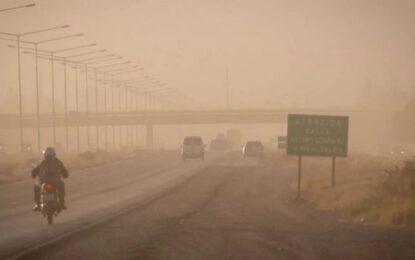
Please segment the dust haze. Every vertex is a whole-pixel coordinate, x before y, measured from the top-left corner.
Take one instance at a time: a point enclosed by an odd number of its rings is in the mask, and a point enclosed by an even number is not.
[[[411,0],[143,0],[1,0],[0,6],[0,213],[0,250],[0,257],[19,256],[31,258],[72,259],[77,257],[128,258],[241,258],[288,259],[361,258],[411,259],[414,255],[415,195],[415,1]],[[42,150],[52,146],[71,174],[66,182],[68,211],[60,212],[51,232],[34,220],[31,209],[33,187],[29,172],[43,159]],[[348,117],[344,140],[328,133],[328,145],[342,144],[344,155],[291,154],[288,116],[293,115]],[[67,236],[77,237],[66,243],[53,238]],[[321,126],[328,127],[330,121],[323,118]],[[93,226],[101,220],[96,229],[82,228],[86,225]],[[37,248],[39,241],[47,242],[34,251],[26,248]],[[334,151],[322,146],[307,148]],[[316,129],[315,136],[325,131]]]
[[[43,43],[38,49],[54,50],[81,44],[98,43],[97,49],[108,49],[108,53],[114,53],[144,68],[142,72],[189,96],[187,100],[171,95],[172,109],[226,109],[226,85],[229,85],[231,109],[282,109],[288,112],[301,109],[336,110],[376,110],[399,111],[413,98],[415,51],[413,47],[415,39],[413,11],[415,4],[411,1],[257,1],[123,1],[115,3],[110,1],[42,1],[37,4],[37,8],[2,14],[0,18],[0,30],[4,32],[21,33],[47,27],[69,24],[70,28],[21,37],[29,41],[34,41],[82,32],[85,36],[57,42]],[[14,113],[18,112],[16,50],[9,47],[13,42],[2,41],[0,48],[1,85],[0,100],[2,113]],[[23,111],[28,113],[34,110],[35,76],[33,54],[22,54],[22,77]],[[40,111],[50,111],[50,60],[39,59],[39,77],[41,98]],[[358,133],[382,131],[370,145],[395,134],[382,132],[384,128],[394,127],[392,118],[384,118],[382,114],[375,129],[360,128]],[[61,64],[56,64],[55,72],[57,111],[63,111],[63,78]],[[79,111],[85,110],[85,81],[80,79],[80,96]],[[218,131],[213,126],[202,126],[212,138]],[[278,135],[277,128],[267,127],[267,132],[259,138],[266,138],[268,134]],[[68,110],[76,110],[73,98],[68,100]],[[74,72],[68,72],[67,79],[73,86]],[[73,87],[69,87],[68,96],[74,96]],[[3,1],[2,5],[6,6],[17,1]],[[167,142],[178,143],[172,135]]]

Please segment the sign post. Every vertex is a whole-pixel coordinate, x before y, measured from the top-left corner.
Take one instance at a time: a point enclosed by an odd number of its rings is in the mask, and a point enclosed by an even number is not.
[[[332,157],[332,163],[331,186],[334,187],[335,183],[335,163],[336,157],[346,157],[348,150],[348,132],[349,118],[345,116],[310,115],[305,115],[289,114],[288,119],[287,148],[287,155],[295,155],[299,156],[298,167],[298,190],[297,197],[300,198],[301,180],[301,166],[302,156],[313,156]]]
[[[301,198],[300,197],[301,185],[301,178],[302,162],[302,157],[300,154],[298,157],[298,180],[297,199]]]
[[[332,189],[335,185],[335,167],[336,157],[332,157],[332,169],[331,184]]]

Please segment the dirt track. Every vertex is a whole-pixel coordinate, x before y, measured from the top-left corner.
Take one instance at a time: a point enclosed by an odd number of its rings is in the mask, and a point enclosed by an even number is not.
[[[277,167],[268,167],[258,166],[255,161],[246,160],[235,156],[226,162],[214,165],[191,177],[176,189],[146,206],[89,231],[69,238],[61,243],[29,255],[28,258],[69,259],[150,259],[313,259],[415,259],[415,230],[391,228],[383,228],[375,226],[338,223],[332,215],[314,210],[310,205],[294,200],[295,194],[289,189],[289,183],[295,176],[295,167],[283,163]]]

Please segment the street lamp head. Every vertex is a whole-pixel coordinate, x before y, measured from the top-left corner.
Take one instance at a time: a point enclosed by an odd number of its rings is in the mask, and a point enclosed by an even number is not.
[[[33,4],[29,4],[25,5],[25,7],[30,8],[31,7],[35,7],[35,3],[31,3]]]

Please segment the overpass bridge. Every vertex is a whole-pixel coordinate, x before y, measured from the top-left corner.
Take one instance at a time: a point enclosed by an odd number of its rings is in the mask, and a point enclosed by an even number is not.
[[[250,110],[198,110],[176,111],[150,111],[102,113],[71,112],[66,115],[62,113],[54,114],[41,114],[38,119],[35,114],[24,114],[22,117],[22,124],[23,128],[52,127],[50,128],[65,127],[108,126],[136,126],[140,125],[146,127],[147,146],[152,148],[153,140],[153,126],[158,125],[179,125],[202,124],[274,124],[285,123],[287,115],[292,113],[301,114],[311,114],[342,115],[352,117],[376,117],[380,114],[389,113],[393,111],[369,110],[325,110],[321,109],[317,110],[308,109],[286,110],[260,109],[252,109]],[[0,117],[0,129],[14,129],[20,127],[20,119],[17,114],[2,114]]]
[[[129,112],[103,113],[70,113],[66,116],[63,114],[55,114],[55,118],[50,114],[41,114],[38,120],[35,114],[24,114],[22,118],[22,123],[23,127],[32,128],[38,127],[93,126],[132,125],[169,125],[192,124],[207,124],[242,123],[246,124],[255,123],[273,124],[278,123],[284,123],[286,120],[286,115],[291,113],[304,114],[317,114],[354,116],[361,115],[376,115],[387,111],[373,110],[371,111],[357,110],[264,110],[211,110],[165,111],[151,111]],[[0,129],[9,128],[18,128],[20,124],[20,120],[17,114],[0,114]]]

